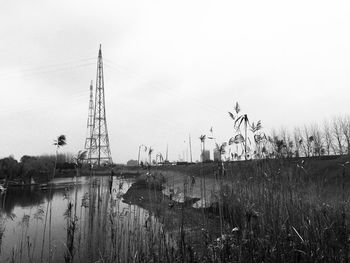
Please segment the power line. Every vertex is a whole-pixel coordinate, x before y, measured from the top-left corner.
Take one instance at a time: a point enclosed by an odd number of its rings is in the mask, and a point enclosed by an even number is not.
[[[7,79],[16,77],[24,77],[26,78],[31,76],[43,74],[47,74],[61,72],[69,70],[73,70],[79,68],[81,68],[91,66],[96,64],[91,62],[89,63],[76,63],[64,66],[52,67],[50,66],[46,67],[44,66],[39,68],[23,70],[18,71],[14,73],[0,74],[0,78],[5,79]]]
[[[215,107],[209,105],[200,101],[194,97],[187,93],[182,93],[178,91],[175,91],[171,89],[167,89],[158,85],[150,84],[151,80],[137,73],[133,72],[127,68],[119,64],[112,62],[111,60],[105,59],[108,62],[105,64],[109,69],[117,71],[119,73],[124,72],[122,71],[127,72],[130,77],[141,82],[147,82],[149,86],[158,90],[160,90],[168,94],[169,96],[176,97],[182,100],[187,99],[188,101],[188,99],[195,103],[200,107],[207,110],[212,111],[218,112],[222,113],[222,110]]]

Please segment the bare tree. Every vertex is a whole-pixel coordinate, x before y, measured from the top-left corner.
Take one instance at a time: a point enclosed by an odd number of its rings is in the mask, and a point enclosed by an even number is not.
[[[287,158],[288,157],[293,157],[293,151],[294,145],[293,141],[289,132],[286,128],[282,127],[280,133],[281,133],[281,137],[284,143],[285,150]]]
[[[311,136],[309,137],[309,141],[311,137],[312,139],[313,146],[312,144],[313,152],[314,157],[315,155],[319,156],[323,155],[325,151],[323,145],[323,137],[320,129],[318,125],[317,124],[313,124],[310,126]]]
[[[302,144],[302,138],[301,131],[299,127],[298,127],[294,129],[293,136],[295,148],[295,157],[297,157],[301,156]]]
[[[204,161],[204,157],[205,145],[206,135],[201,135],[199,138],[201,142],[201,154],[202,162]]]
[[[344,149],[343,145],[344,135],[342,131],[342,120],[339,116],[332,119],[332,131],[335,142],[337,146],[337,150],[336,154],[342,155],[343,153],[344,155]]]
[[[323,124],[323,133],[324,137],[325,151],[327,155],[331,155],[331,153],[336,153],[335,144],[334,146],[333,140],[331,128],[329,123],[326,119]]]
[[[302,131],[303,138],[302,145],[303,143],[304,152],[306,157],[310,157],[312,152],[312,148],[313,138],[310,138],[311,134],[308,127],[305,124]]]
[[[345,117],[341,118],[341,129],[346,141],[347,145],[347,154],[350,154],[350,116],[343,116]]]

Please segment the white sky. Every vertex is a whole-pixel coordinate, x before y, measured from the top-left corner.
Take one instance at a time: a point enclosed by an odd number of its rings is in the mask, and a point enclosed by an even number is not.
[[[261,119],[266,131],[283,126],[288,128],[309,123],[322,123],[324,119],[336,115],[349,113],[350,87],[350,26],[350,1],[217,1],[192,1],[188,0],[166,1],[106,1],[0,0],[0,158],[12,154],[19,159],[23,154],[35,155],[54,152],[53,139],[62,133],[67,136],[68,144],[63,151],[74,152],[83,149],[86,133],[90,79],[95,81],[98,46],[102,43],[104,63],[107,120],[113,160],[118,163],[137,158],[138,145],[142,144],[151,145],[155,153],[164,152],[168,142],[170,159],[175,160],[186,151],[189,132],[192,137],[194,160],[199,159],[200,142],[198,138],[201,134],[208,134],[212,125],[218,141],[228,140],[232,133],[232,124],[227,113],[238,100],[243,110],[254,121]]]

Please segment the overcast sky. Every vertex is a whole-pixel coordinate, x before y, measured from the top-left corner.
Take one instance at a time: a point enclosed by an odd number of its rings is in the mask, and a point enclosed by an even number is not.
[[[236,100],[240,103],[243,111],[254,121],[261,120],[266,131],[283,127],[289,128],[310,123],[322,123],[324,119],[336,115],[349,113],[350,89],[350,26],[350,1],[260,1],[205,1],[178,0],[174,1],[122,1],[14,0],[10,1],[0,0],[0,158],[12,154],[19,159],[23,154],[36,155],[55,152],[52,140],[60,134],[66,134],[68,143],[63,151],[75,153],[83,148],[86,134],[90,80],[95,82],[98,47],[101,42],[103,52],[107,119],[113,162],[123,162],[137,158],[138,145],[145,144],[164,154],[168,142],[170,159],[174,160],[186,152],[189,133],[192,137],[194,160],[199,159],[200,142],[198,138],[201,134],[209,134],[209,129],[213,126],[214,134],[220,142],[228,140],[233,130],[227,111],[232,110]]]

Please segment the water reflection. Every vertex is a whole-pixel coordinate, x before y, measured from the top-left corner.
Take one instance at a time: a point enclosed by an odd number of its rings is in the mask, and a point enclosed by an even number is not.
[[[191,176],[184,176],[182,173],[170,171],[172,172],[166,172],[168,179],[164,184],[163,194],[167,196],[171,197],[171,199],[177,202],[183,203],[187,197],[188,198],[199,199],[193,205],[194,208],[201,208],[210,207],[214,203],[219,201],[219,193],[221,188],[221,184],[229,185],[230,181],[220,178],[211,178]]]
[[[147,257],[149,241],[162,243],[157,241],[157,233],[162,233],[162,227],[153,216],[149,215],[147,211],[140,208],[123,203],[121,197],[132,184],[132,180],[104,177],[83,177],[76,181],[72,179],[55,179],[50,192],[50,186],[43,188],[37,187],[9,188],[6,194],[0,197],[1,205],[0,232],[0,262],[42,262],[47,262],[50,258],[50,262],[94,262],[101,260],[116,262],[125,262],[132,258]],[[50,217],[46,212],[48,202],[52,203],[51,230],[49,222]],[[166,246],[165,242],[159,246]]]

